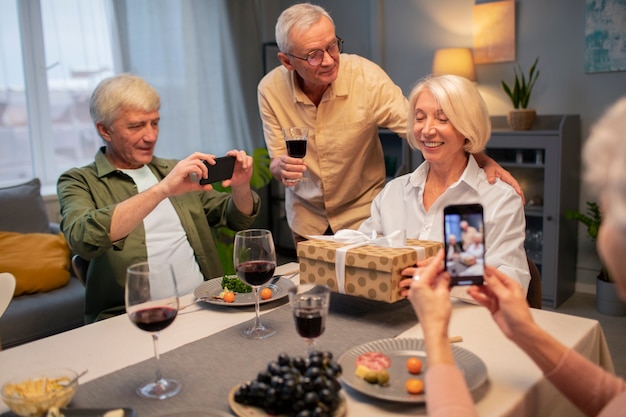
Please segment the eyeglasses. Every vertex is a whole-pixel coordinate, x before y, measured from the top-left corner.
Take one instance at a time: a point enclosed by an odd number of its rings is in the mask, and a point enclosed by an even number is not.
[[[336,37],[336,40],[327,46],[325,50],[320,49],[314,50],[308,53],[305,57],[301,57],[288,53],[286,54],[291,57],[306,61],[312,66],[320,66],[324,59],[325,53],[326,51],[330,56],[335,56],[341,53],[343,49],[343,39],[339,37]]]

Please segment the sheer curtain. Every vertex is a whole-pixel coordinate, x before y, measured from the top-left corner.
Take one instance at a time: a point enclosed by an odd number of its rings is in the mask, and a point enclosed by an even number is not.
[[[174,2],[167,0],[127,0],[114,3],[120,44],[121,70],[134,73],[143,77],[161,93],[161,113],[160,136],[156,154],[162,157],[182,158],[197,150],[221,155],[233,148],[244,149],[250,153],[257,147],[264,146],[256,99],[256,86],[263,74],[260,36],[257,22],[256,3],[248,0],[183,0]]]

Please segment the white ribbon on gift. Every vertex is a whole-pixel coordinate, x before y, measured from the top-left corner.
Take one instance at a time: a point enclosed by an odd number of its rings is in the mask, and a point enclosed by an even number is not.
[[[343,229],[338,231],[334,236],[326,235],[307,236],[312,239],[327,240],[342,243],[347,243],[348,245],[336,249],[335,269],[339,293],[345,294],[345,265],[346,255],[348,251],[361,246],[374,245],[383,247],[398,248],[406,248],[406,234],[405,230],[397,230],[386,236],[377,237],[376,232],[373,232],[371,237],[357,230]],[[425,257],[425,248],[411,246],[417,253],[419,261]]]

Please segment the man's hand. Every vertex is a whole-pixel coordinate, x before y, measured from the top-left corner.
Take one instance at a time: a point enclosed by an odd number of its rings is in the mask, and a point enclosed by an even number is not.
[[[273,158],[270,165],[270,170],[275,179],[279,181],[286,186],[295,186],[302,178],[304,173],[307,169],[306,164],[302,158],[292,158],[285,154],[279,157]]]
[[[201,178],[206,178],[208,175],[208,169],[202,161],[204,160],[212,164],[215,160],[215,155],[197,152],[178,162],[169,174],[155,186],[163,194],[165,198],[175,195],[179,195],[193,191],[208,191],[213,189],[210,184],[201,185],[197,182]]]

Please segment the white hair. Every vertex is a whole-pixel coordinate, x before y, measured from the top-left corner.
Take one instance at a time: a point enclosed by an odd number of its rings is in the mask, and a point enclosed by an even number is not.
[[[603,213],[603,223],[609,223],[611,227],[616,227],[622,236],[626,239],[626,96],[611,106],[593,126],[590,135],[585,144],[583,152],[583,160],[585,168],[585,174],[584,179],[588,189],[595,193],[602,203]]]

